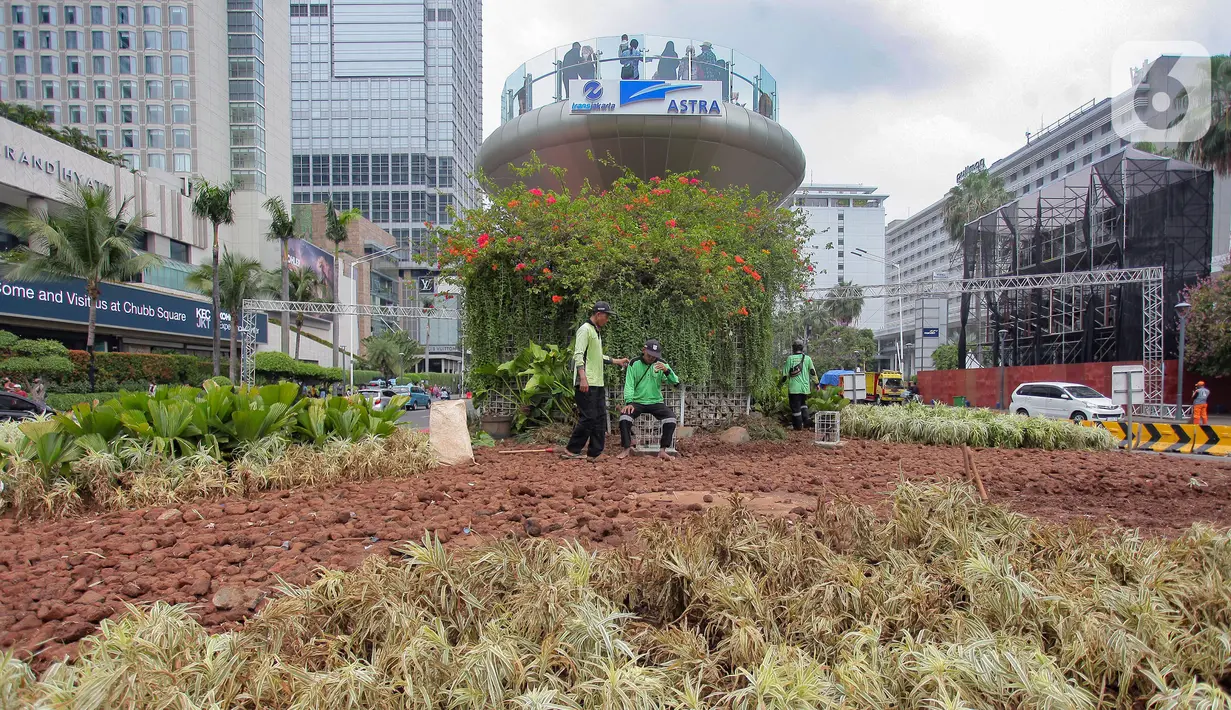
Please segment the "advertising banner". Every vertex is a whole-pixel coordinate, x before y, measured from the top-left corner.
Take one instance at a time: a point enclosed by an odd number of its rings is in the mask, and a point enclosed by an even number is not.
[[[571,114],[612,115],[670,115],[723,116],[723,83],[718,81],[624,80],[612,79],[572,79],[569,84]]]
[[[305,240],[296,238],[288,240],[288,253],[290,264],[293,268],[307,267],[317,272],[324,284],[322,299],[329,302],[335,299],[332,291],[335,265],[332,254]]]
[[[149,332],[212,338],[212,308],[210,303],[112,283],[103,283],[97,306],[96,321],[99,326],[134,329]],[[79,323],[88,323],[88,301],[83,280],[74,279],[54,282],[0,281],[0,314]],[[220,315],[220,331],[222,340],[230,339],[231,315],[223,311]],[[263,312],[257,317],[258,342],[267,343],[267,316]]]

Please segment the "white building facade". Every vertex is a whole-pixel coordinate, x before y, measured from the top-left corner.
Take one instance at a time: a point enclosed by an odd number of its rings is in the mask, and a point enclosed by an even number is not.
[[[789,204],[806,215],[808,225],[814,232],[804,250],[816,268],[810,288],[824,289],[843,284],[867,286],[884,284],[885,209],[884,203],[888,196],[875,187],[839,184],[814,184],[799,186]],[[885,308],[884,299],[865,299],[862,314],[854,326],[879,331],[885,324]]]

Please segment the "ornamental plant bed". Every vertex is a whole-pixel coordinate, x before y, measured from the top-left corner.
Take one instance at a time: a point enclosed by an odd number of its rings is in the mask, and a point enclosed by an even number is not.
[[[925,484],[963,478],[962,449],[850,440],[840,451],[817,450],[808,433],[786,441],[727,446],[704,434],[678,443],[685,456],[669,464],[647,457],[618,462],[606,454],[598,463],[562,462],[552,454],[499,455],[499,450],[539,447],[507,443],[474,451],[479,466],[446,467],[398,478],[342,483],[326,488],[313,484],[253,495],[45,521],[0,519],[0,589],[0,646],[26,658],[35,651],[38,668],[79,648],[77,642],[103,619],[119,617],[126,603],[161,601],[189,604],[207,629],[218,630],[250,614],[246,606],[220,608],[213,599],[222,589],[273,596],[280,578],[299,585],[314,580],[318,567],[352,570],[370,556],[388,557],[399,541],[418,540],[429,530],[451,550],[508,537],[541,536],[605,549],[635,542],[637,528],[657,520],[676,521],[702,510],[726,505],[732,493],[741,495],[755,512],[795,521],[813,516],[818,501],[852,500],[888,514],[892,502],[887,494],[902,481]],[[1145,454],[982,449],[974,452],[992,502],[1040,519],[1100,528],[1120,526],[1173,538],[1196,522],[1223,528],[1231,524],[1231,463]]]

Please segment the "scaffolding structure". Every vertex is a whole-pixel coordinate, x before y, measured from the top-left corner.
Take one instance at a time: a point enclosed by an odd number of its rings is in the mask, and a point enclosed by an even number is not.
[[[966,225],[962,251],[963,274],[968,280],[989,277],[1026,277],[1156,267],[1163,273],[1159,290],[1135,283],[1064,282],[1063,287],[981,291],[963,295],[962,330],[974,322],[975,346],[992,353],[994,362],[1010,365],[1030,365],[1143,360],[1146,364],[1147,394],[1161,387],[1162,369],[1151,364],[1176,355],[1178,323],[1174,308],[1183,289],[1210,274],[1213,185],[1211,172],[1190,164],[1128,148],[1003,206]]]
[[[255,356],[257,349],[257,312],[283,312],[330,316],[366,316],[385,319],[393,323],[404,323],[410,318],[445,321],[454,320],[460,324],[460,305],[456,308],[423,307],[323,302],[305,302],[253,299],[247,299],[243,302],[240,332],[241,348],[241,380],[247,384],[255,384]],[[465,351],[463,347],[462,352],[462,370],[464,378],[465,366]]]

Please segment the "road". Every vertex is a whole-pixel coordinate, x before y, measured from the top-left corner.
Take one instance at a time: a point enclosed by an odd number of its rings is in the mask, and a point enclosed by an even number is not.
[[[414,411],[405,411],[401,418],[399,419],[399,423],[411,425],[418,429],[427,429],[429,425],[429,410],[425,408],[421,408]]]

